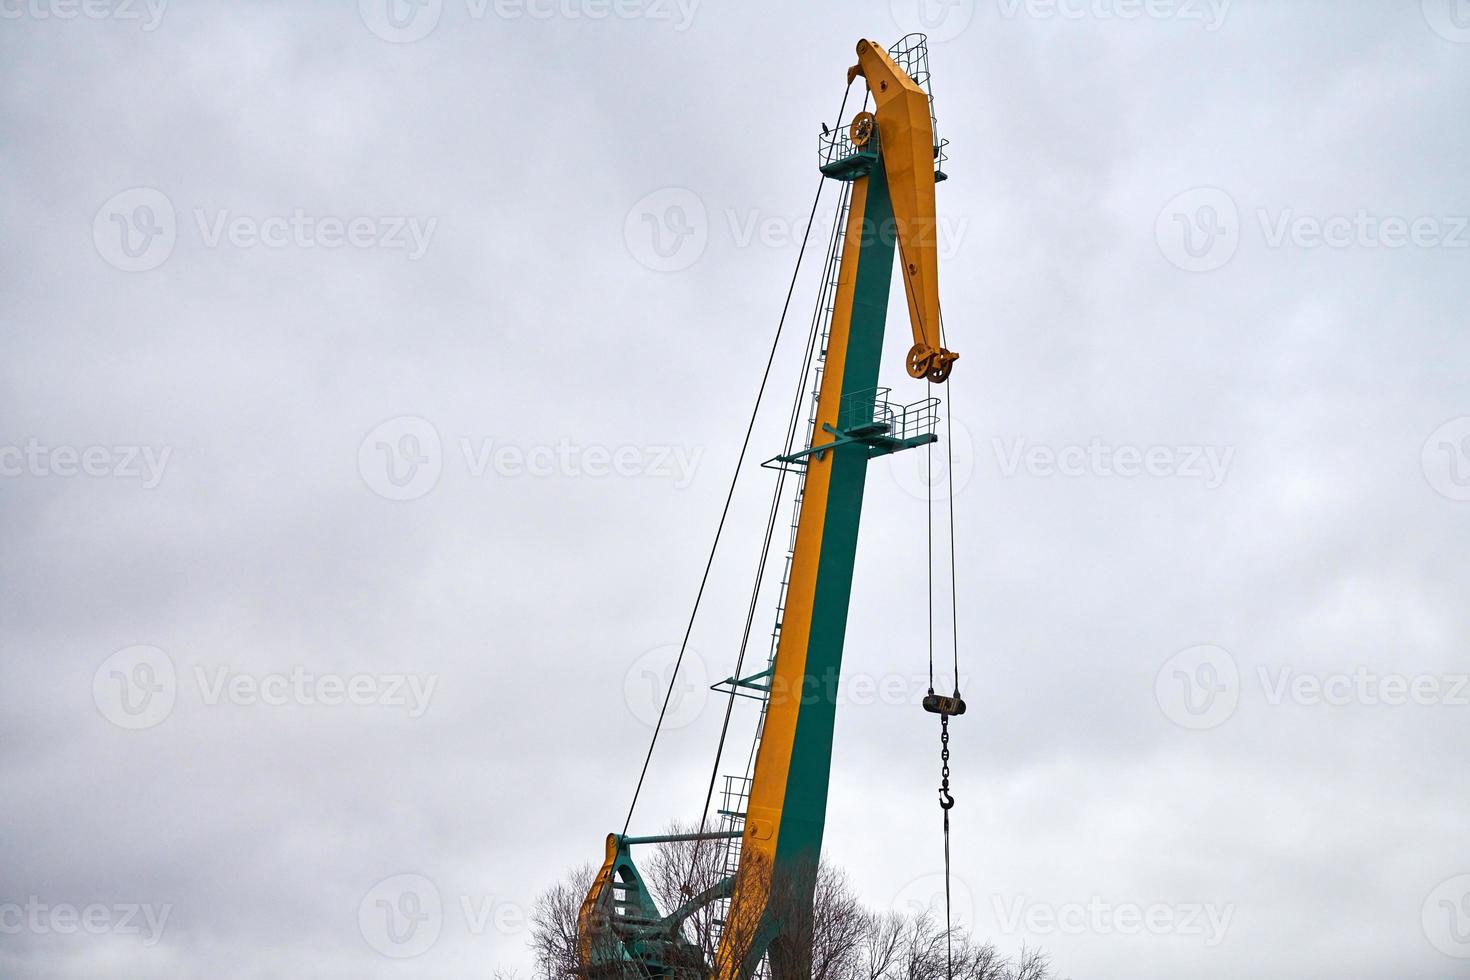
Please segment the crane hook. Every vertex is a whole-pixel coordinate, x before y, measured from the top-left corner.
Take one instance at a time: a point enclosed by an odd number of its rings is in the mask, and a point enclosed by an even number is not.
[[[951,712],[940,712],[941,720],[941,783],[939,789],[939,801],[942,810],[946,812],[945,820],[948,821],[947,811],[953,808],[955,801],[949,787],[950,777],[950,757],[948,723]],[[965,707],[957,692],[954,698],[941,700],[957,702],[959,710],[953,713],[962,713]],[[936,697],[931,694],[930,698]]]

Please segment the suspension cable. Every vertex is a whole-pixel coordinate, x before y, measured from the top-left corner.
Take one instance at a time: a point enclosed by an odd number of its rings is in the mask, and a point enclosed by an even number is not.
[[[730,485],[696,596],[655,727],[626,818],[622,833],[627,834],[648,769],[687,648],[697,614],[710,574],[721,536],[729,514],[736,487],[750,445],[759,410],[770,376],[806,245],[806,236],[804,236],[782,311]],[[820,184],[812,206],[807,228],[808,233],[820,199],[822,188]]]
[[[941,715],[941,771],[940,804],[942,809],[945,898],[946,980],[953,980],[953,932],[951,886],[951,836],[950,813],[955,801],[949,790],[950,761],[948,715]],[[951,586],[951,609],[954,668],[954,696],[957,701],[960,697],[960,685],[957,619],[958,615],[956,561],[956,541],[954,515],[955,480],[953,430],[953,400],[951,389],[941,402],[945,410],[949,524],[949,539]],[[946,347],[941,306],[939,313],[940,345]],[[931,687],[932,691],[932,652],[931,648]]]
[[[742,671],[773,539],[787,472],[784,467],[779,470],[768,514],[765,534],[749,601],[733,677],[738,680]],[[819,286],[803,360],[787,424],[783,455],[791,455],[800,423],[800,412],[808,373],[815,358],[826,291],[826,278]],[[708,823],[709,812],[732,717],[737,687],[732,684],[726,703],[719,737],[705,797],[700,812],[699,835],[704,833]],[[827,268],[835,261],[844,230],[841,223],[842,205],[846,198],[845,192],[840,196],[827,248]],[[802,239],[801,249],[804,253],[818,206],[815,200]],[[849,81],[833,125],[840,127],[851,85]],[[704,842],[700,839],[696,841],[689,871],[696,867],[699,850]],[[819,201],[826,179],[825,174],[816,194]]]
[[[686,652],[692,631],[729,513],[773,366],[796,285],[810,232],[820,202],[826,179],[824,175],[820,180],[811,208],[793,272],[787,290],[771,347],[718,524],[670,679],[621,833],[626,835],[630,826]],[[729,715],[728,710],[719,742],[722,749],[728,727]],[[843,109],[851,86],[850,81],[842,101]],[[701,834],[706,822],[706,814],[701,815]],[[841,124],[842,109],[838,109],[837,126]]]
[[[954,683],[953,696],[948,707],[935,697],[934,687],[933,504],[934,484],[932,466],[932,442],[926,448],[926,516],[928,631],[929,690],[926,705],[932,701],[941,720],[941,776],[939,799],[942,815],[944,858],[946,964],[946,980],[953,980],[953,930],[951,892],[950,811],[956,803],[950,789],[950,758],[948,722],[950,713],[962,713],[964,709],[960,692],[958,634],[957,569],[954,512],[954,470],[952,398],[942,397],[940,411],[945,411],[947,467],[949,524],[948,531]],[[942,310],[938,307],[940,348],[946,347]],[[901,237],[898,242],[901,263],[907,266]],[[934,381],[931,377],[929,387],[932,396]]]
[[[784,467],[778,470],[776,483],[767,517],[766,530],[753,584],[733,675],[738,678],[743,669],[758,603],[760,589],[768,564],[785,483],[788,472]],[[701,833],[704,828],[725,743],[736,694],[733,687],[727,697],[721,733],[702,811]],[[799,422],[800,409],[806,389],[804,381],[798,387],[793,403],[784,445],[784,455],[791,455]],[[804,379],[815,356],[815,348],[820,329],[821,295],[814,315],[801,373]]]
[[[947,394],[942,404],[945,409],[948,490],[950,571],[951,575],[951,607],[954,680],[955,697],[960,695],[957,583],[956,538],[954,500],[956,491],[955,484],[953,422],[953,398],[951,389]],[[941,305],[939,311],[940,342],[942,347],[947,346]]]
[[[934,611],[933,588],[933,442],[925,446],[926,517],[927,521],[926,546],[926,564],[928,648],[928,694],[934,694]],[[930,378],[927,383],[931,396],[935,384]]]

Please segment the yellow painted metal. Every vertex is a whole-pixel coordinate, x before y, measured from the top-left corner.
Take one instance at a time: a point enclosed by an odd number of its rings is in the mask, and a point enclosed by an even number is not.
[[[618,855],[618,841],[616,835],[610,834],[606,837],[605,860],[598,872],[590,889],[579,910],[578,923],[578,948],[579,962],[585,966],[592,961],[592,943],[597,931],[594,927],[593,920],[598,911],[597,906],[606,889],[612,884],[615,863]]]
[[[714,980],[738,980],[749,945],[756,939],[770,895],[777,844],[805,678],[806,662],[834,453],[809,457],[789,585],[768,704],[754,771],[742,843],[740,866],[715,963]],[[826,359],[811,444],[816,445],[826,436],[823,423],[837,427],[869,181],[866,175],[853,181]]]
[[[884,165],[895,218],[899,251],[899,263],[907,300],[914,342],[906,367],[912,376],[944,381],[958,355],[944,349],[941,342],[937,262],[937,226],[934,164],[935,142],[928,94],[898,65],[882,46],[864,39],[857,44],[858,64],[849,70],[849,83],[857,76],[865,77],[876,106],[876,117]]]

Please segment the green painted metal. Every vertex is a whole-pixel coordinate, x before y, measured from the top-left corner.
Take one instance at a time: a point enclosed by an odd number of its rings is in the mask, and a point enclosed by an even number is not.
[[[886,431],[865,431],[859,428],[851,429],[838,429],[824,422],[823,430],[834,436],[833,441],[815,446],[790,455],[776,457],[776,461],[784,463],[796,463],[813,454],[819,459],[828,451],[845,444],[856,443],[869,447],[870,458],[889,454],[906,449],[936,442],[938,437],[933,433],[907,438],[897,438],[887,435]]]
[[[710,831],[699,833],[686,833],[639,836],[626,836],[620,837],[620,845],[625,846],[699,841],[706,840],[733,839],[740,836],[740,832],[728,832]]]
[[[804,890],[813,887],[824,831],[837,697],[861,511],[870,449],[861,439],[832,445],[831,473],[806,659],[802,709],[798,718],[781,825],[777,836],[776,871]],[[894,265],[893,211],[883,167],[877,165],[869,173],[851,315],[842,374],[843,399],[876,389]],[[798,898],[804,907],[810,906],[810,891]]]
[[[769,666],[761,671],[743,678],[729,677],[709,686],[711,690],[721,693],[733,693],[739,696],[762,700],[770,691],[769,681],[773,674],[773,667]],[[761,692],[757,695],[750,695],[744,694],[742,689],[746,689]]]
[[[613,866],[616,892],[622,892],[623,898],[612,897],[606,910],[608,935],[616,940],[599,946],[589,967],[592,980],[700,980],[708,968],[701,948],[685,939],[681,931],[686,918],[716,900],[729,898],[735,879],[726,876],[667,915],[661,914],[632,859],[631,846],[739,837],[738,833],[706,832],[639,836],[616,835],[617,853]]]
[[[819,169],[827,177],[842,181],[851,181],[868,174],[873,170],[879,158],[876,137],[868,147],[857,149],[852,153],[838,157],[830,162],[822,165]]]

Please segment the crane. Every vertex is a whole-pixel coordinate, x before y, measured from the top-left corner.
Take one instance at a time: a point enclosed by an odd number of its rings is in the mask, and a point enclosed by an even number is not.
[[[938,291],[936,182],[944,180],[944,143],[936,137],[924,36],[910,34],[890,49],[861,39],[846,83],[864,80],[864,109],[818,138],[822,176],[845,184],[846,220],[834,233],[830,317],[815,409],[805,446],[767,461],[771,467],[799,473],[797,520],[773,657],[764,671],[745,677],[733,675],[715,688],[763,700],[764,712],[743,808],[726,809],[727,829],[646,836],[608,834],[603,861],[578,914],[578,955],[585,980],[612,980],[626,976],[742,980],[755,976],[768,952],[783,943],[800,945],[809,921],[825,825],[836,706],[836,683],[841,669],[868,460],[935,442],[938,399],[932,396],[901,406],[877,382],[895,258],[906,297],[913,342],[904,362],[907,374],[932,386],[946,382],[959,355],[945,348]],[[723,841],[738,856],[733,870],[668,912],[659,910],[631,855],[637,845]],[[715,902],[726,902],[714,957],[684,935],[687,918]],[[945,722],[964,711],[957,678],[954,696],[929,694],[923,705]]]

